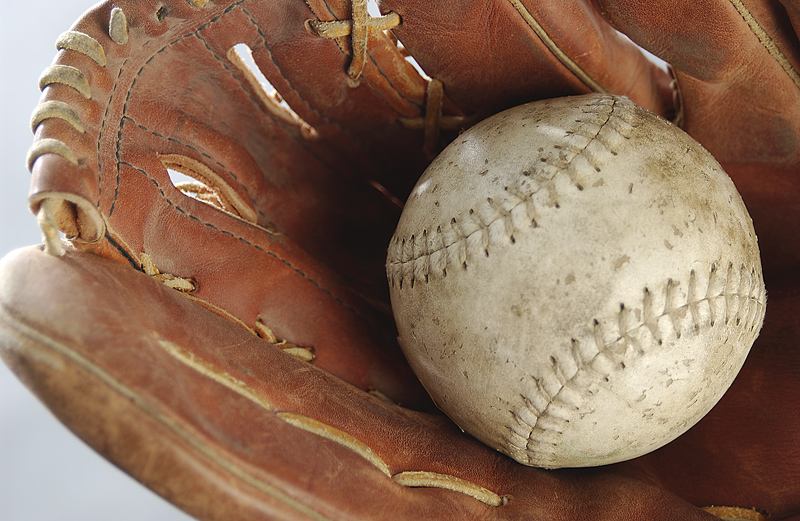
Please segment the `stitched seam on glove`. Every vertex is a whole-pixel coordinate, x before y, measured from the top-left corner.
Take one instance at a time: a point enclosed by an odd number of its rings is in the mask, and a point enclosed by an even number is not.
[[[255,200],[251,193],[234,172],[208,153],[188,143],[186,143],[175,138],[164,135],[156,131],[150,129],[134,120],[129,116],[124,116],[122,121],[127,121],[136,126],[141,130],[146,132],[156,137],[175,144],[182,146],[199,154],[223,170],[234,179],[248,196],[252,204],[252,208],[256,210],[259,215],[266,220],[266,215],[258,208]],[[276,232],[266,230],[269,234],[276,235]]]
[[[771,56],[784,70],[797,87],[800,88],[800,74],[793,67],[787,58],[754,17],[743,3],[739,0],[729,0],[732,5],[742,17],[750,29]]]
[[[314,286],[320,291],[331,298],[349,312],[363,321],[376,331],[385,336],[386,332],[377,324],[368,317],[359,312],[357,309],[347,304],[330,290],[322,286],[320,283],[292,264],[289,260],[282,257],[276,253],[235,234],[231,232],[220,228],[216,225],[203,220],[197,216],[193,215],[170,199],[156,180],[149,175],[146,171],[129,163],[121,162],[120,164],[133,169],[148,178],[155,186],[166,203],[185,216],[224,235],[231,237],[279,261],[298,275]],[[266,230],[256,225],[253,225],[264,231]]]
[[[566,53],[562,50],[533,16],[527,8],[518,0],[508,0],[519,13],[524,20],[550,51],[562,64],[588,87],[594,91],[600,93],[609,92],[595,80]]]
[[[139,126],[128,114],[128,104],[135,86],[143,71],[155,57],[184,39],[195,36],[208,48],[212,55],[235,79],[263,114],[275,121],[280,128],[289,129],[288,125],[262,106],[256,95],[252,92],[239,76],[237,68],[215,52],[200,33],[237,7],[241,7],[241,11],[249,18],[264,41],[265,48],[271,52],[265,35],[253,17],[242,5],[247,0],[242,0],[231,5],[222,13],[213,18],[198,28],[178,37],[154,53],[142,66],[136,73],[127,92],[122,112],[119,134],[123,134],[123,128],[126,121],[130,121]],[[328,170],[348,184],[353,185],[352,181],[342,174],[338,169],[323,158],[307,145],[302,138],[294,140],[310,155],[326,166]],[[357,138],[339,124],[335,124],[321,114],[297,91],[293,89],[294,93],[319,117],[328,124],[333,125],[346,135],[355,143],[360,142]],[[109,218],[113,215],[116,205],[120,181],[120,173],[119,169],[121,140],[117,139],[115,144],[116,150],[117,168],[115,186],[115,192],[109,212]],[[108,116],[108,110],[112,103],[114,96],[113,90],[107,105],[107,109],[101,125],[101,129],[105,127],[105,123]],[[99,184],[102,185],[102,164],[99,160],[100,154],[98,142],[98,166]],[[114,91],[121,82],[118,79],[114,84]],[[120,76],[125,67],[127,61],[120,67]],[[189,148],[194,148],[187,144],[180,143]],[[172,142],[180,142],[173,139]]]

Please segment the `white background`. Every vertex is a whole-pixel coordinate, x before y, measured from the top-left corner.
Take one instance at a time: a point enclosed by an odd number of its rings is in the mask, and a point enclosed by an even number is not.
[[[14,376],[4,365],[0,363],[0,521],[186,521],[191,519],[101,458],[58,422]],[[39,243],[40,237],[35,219],[27,210],[26,200],[30,176],[25,166],[25,156],[32,139],[28,120],[39,98],[38,77],[55,56],[55,40],[92,4],[92,0],[0,0],[0,137],[0,256],[22,246]]]

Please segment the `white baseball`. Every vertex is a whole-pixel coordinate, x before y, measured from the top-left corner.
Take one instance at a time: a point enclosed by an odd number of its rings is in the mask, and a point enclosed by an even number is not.
[[[531,103],[493,116],[461,135],[430,165],[411,194],[389,248],[387,269],[393,307],[404,354],[439,407],[467,432],[524,464],[548,468],[598,466],[641,456],[673,440],[699,421],[719,400],[737,375],[761,327],[765,309],[765,294],[756,237],[748,213],[730,178],[706,150],[675,126],[620,96],[589,95]]]

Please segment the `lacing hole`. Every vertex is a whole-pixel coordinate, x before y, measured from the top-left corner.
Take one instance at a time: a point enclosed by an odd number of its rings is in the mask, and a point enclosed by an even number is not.
[[[162,4],[161,3],[156,11],[155,16],[155,17],[158,22],[161,23],[164,21],[169,13],[169,10],[166,5]]]

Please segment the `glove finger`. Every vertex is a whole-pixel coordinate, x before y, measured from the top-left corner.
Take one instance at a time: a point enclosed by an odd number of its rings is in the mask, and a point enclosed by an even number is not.
[[[490,0],[479,2],[437,2],[436,9],[431,9],[429,3],[410,0],[381,0],[381,9],[396,11],[404,21],[393,32],[429,75],[441,81],[451,99],[464,111],[485,116],[506,108],[536,99],[579,94],[595,91],[627,95],[639,104],[662,115],[672,112],[673,102],[669,76],[644,57],[640,50],[619,34],[600,16],[589,2],[576,0],[556,5],[545,2],[514,0]]]
[[[709,0],[702,2],[655,3],[647,6],[622,0],[597,0],[598,8],[619,29],[645,48],[670,63],[675,69],[681,92],[684,128],[699,140],[725,165],[743,163],[798,164],[800,152],[791,136],[797,136],[797,112],[800,93],[800,48],[785,9],[776,1]]]
[[[399,213],[398,201],[370,175],[376,172],[409,186],[425,158],[419,146],[416,156],[399,146],[383,157],[372,152],[390,142],[418,141],[419,133],[397,124],[397,118],[415,114],[419,107],[386,103],[367,83],[354,89],[345,71],[348,59],[334,40],[322,38],[306,29],[306,21],[315,17],[305,4],[296,2],[173,2],[105,2],[93,8],[59,39],[60,52],[43,78],[44,97],[34,118],[36,137],[29,160],[33,173],[30,203],[34,212],[44,209],[46,228],[58,228],[74,238],[73,246],[122,260],[185,293],[189,298],[271,341],[293,344],[314,353],[316,364],[364,389],[378,389],[403,403],[427,406],[425,394],[400,355],[385,297],[384,250]],[[240,43],[254,50],[254,58],[296,110],[291,114],[265,93],[234,53]],[[202,183],[182,192],[171,182],[168,169],[181,171]],[[375,75],[369,65],[364,76]],[[317,60],[310,68],[306,58]]]

